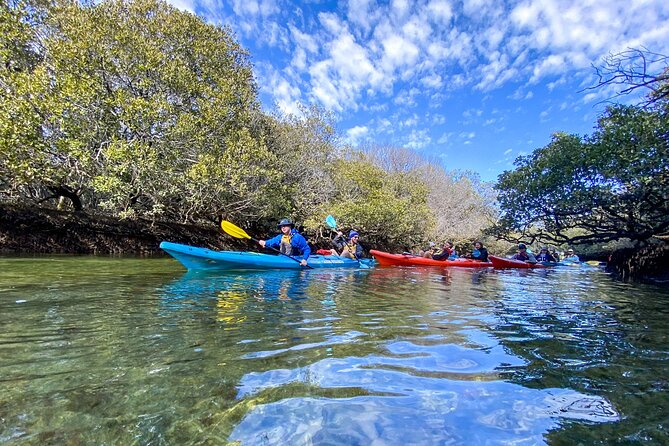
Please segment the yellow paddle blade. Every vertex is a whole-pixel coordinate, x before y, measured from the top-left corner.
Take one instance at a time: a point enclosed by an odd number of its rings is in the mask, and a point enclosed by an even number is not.
[[[242,229],[230,222],[223,220],[221,223],[221,227],[223,231],[232,236],[236,238],[242,238],[251,239],[251,237]]]

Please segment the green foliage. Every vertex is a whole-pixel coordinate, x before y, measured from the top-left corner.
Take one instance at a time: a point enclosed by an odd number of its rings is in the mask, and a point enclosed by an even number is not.
[[[337,218],[343,228],[354,228],[362,232],[365,244],[372,246],[384,246],[390,248],[404,249],[423,239],[434,223],[434,218],[427,204],[429,190],[424,182],[413,172],[387,172],[374,164],[361,153],[355,153],[348,159],[343,159],[337,163],[335,182],[337,194],[333,202],[328,207]]]
[[[496,232],[505,237],[545,240],[557,243],[574,242],[602,242],[626,238],[643,242],[655,236],[663,236],[669,229],[669,167],[666,162],[669,157],[669,120],[665,111],[626,106],[609,107],[599,121],[597,129],[590,137],[580,138],[574,135],[556,134],[550,144],[528,156],[516,160],[516,169],[502,174],[496,187],[499,192],[499,201],[503,214]]]
[[[74,208],[101,209],[119,217],[160,217],[186,221],[226,219],[267,230],[273,229],[277,217],[290,216],[313,230],[321,227],[324,216],[332,212],[346,226],[362,230],[367,244],[401,249],[426,240],[435,230],[445,209],[437,205],[451,195],[462,206],[447,230],[465,232],[463,222],[468,222],[476,234],[483,221],[474,217],[489,214],[477,186],[466,177],[445,183],[426,175],[429,163],[405,151],[390,147],[384,155],[344,151],[339,144],[332,114],[316,107],[302,109],[301,116],[269,116],[260,112],[250,59],[228,29],[206,24],[201,19],[158,0],[106,0],[98,3],[63,0],[12,0],[0,6],[0,199],[41,203],[46,200],[68,198]]]
[[[313,211],[331,200],[335,192],[333,177],[338,150],[332,115],[317,107],[303,108],[301,116],[288,116],[266,117],[262,123],[268,148],[275,158],[274,166],[285,175],[281,184],[273,190],[273,215],[290,215],[297,221],[301,222],[309,219]]]
[[[281,176],[273,166],[274,158],[265,146],[262,136],[252,130],[252,121],[259,110],[251,66],[246,53],[233,39],[229,30],[206,24],[195,16],[179,11],[160,1],[148,0],[125,1],[112,0],[93,5],[83,5],[68,1],[58,2],[48,11],[43,22],[24,29],[23,36],[41,50],[42,63],[15,76],[5,69],[3,76],[11,91],[0,109],[0,146],[7,168],[1,174],[8,185],[36,187],[65,186],[88,198],[90,205],[98,203],[111,211],[127,215],[136,212],[151,215],[160,214],[185,219],[225,214],[229,216],[255,216],[270,184]]]

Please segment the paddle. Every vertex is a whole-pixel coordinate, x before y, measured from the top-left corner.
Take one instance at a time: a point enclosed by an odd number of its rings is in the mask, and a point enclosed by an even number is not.
[[[249,239],[257,243],[260,241],[250,236],[242,229],[230,222],[223,220],[221,223],[221,227],[223,231],[232,236],[236,238],[244,238]],[[301,263],[301,261],[280,251],[280,250],[272,247],[266,246],[266,248],[269,248],[285,256],[298,263]],[[310,269],[314,268],[307,264],[306,267]]]
[[[328,215],[325,220],[326,223],[334,232],[338,233],[337,224],[336,220],[335,219],[332,215]],[[355,252],[351,252],[354,258],[359,264],[360,268],[366,268],[369,266],[364,264],[363,264],[357,256]]]

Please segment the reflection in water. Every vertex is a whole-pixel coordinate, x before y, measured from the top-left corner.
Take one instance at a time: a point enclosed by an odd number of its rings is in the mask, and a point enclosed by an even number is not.
[[[0,407],[0,444],[222,444],[235,440],[244,445],[273,444],[607,444],[626,438],[632,443],[661,444],[669,439],[662,428],[669,399],[666,379],[666,343],[669,324],[665,307],[667,290],[613,283],[597,270],[559,269],[534,271],[396,268],[378,268],[366,270],[262,271],[183,274],[167,260],[82,260],[65,265],[38,259],[0,262],[7,275],[0,277]]]

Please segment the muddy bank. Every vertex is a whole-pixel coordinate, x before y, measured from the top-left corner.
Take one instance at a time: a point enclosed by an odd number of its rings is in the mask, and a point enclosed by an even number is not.
[[[143,220],[120,220],[106,216],[47,209],[0,205],[0,253],[60,253],[83,254],[128,254],[145,255],[162,254],[158,244],[164,240],[216,249],[248,249],[246,243],[229,237],[213,224],[209,226],[184,225],[166,221],[154,222]]]

